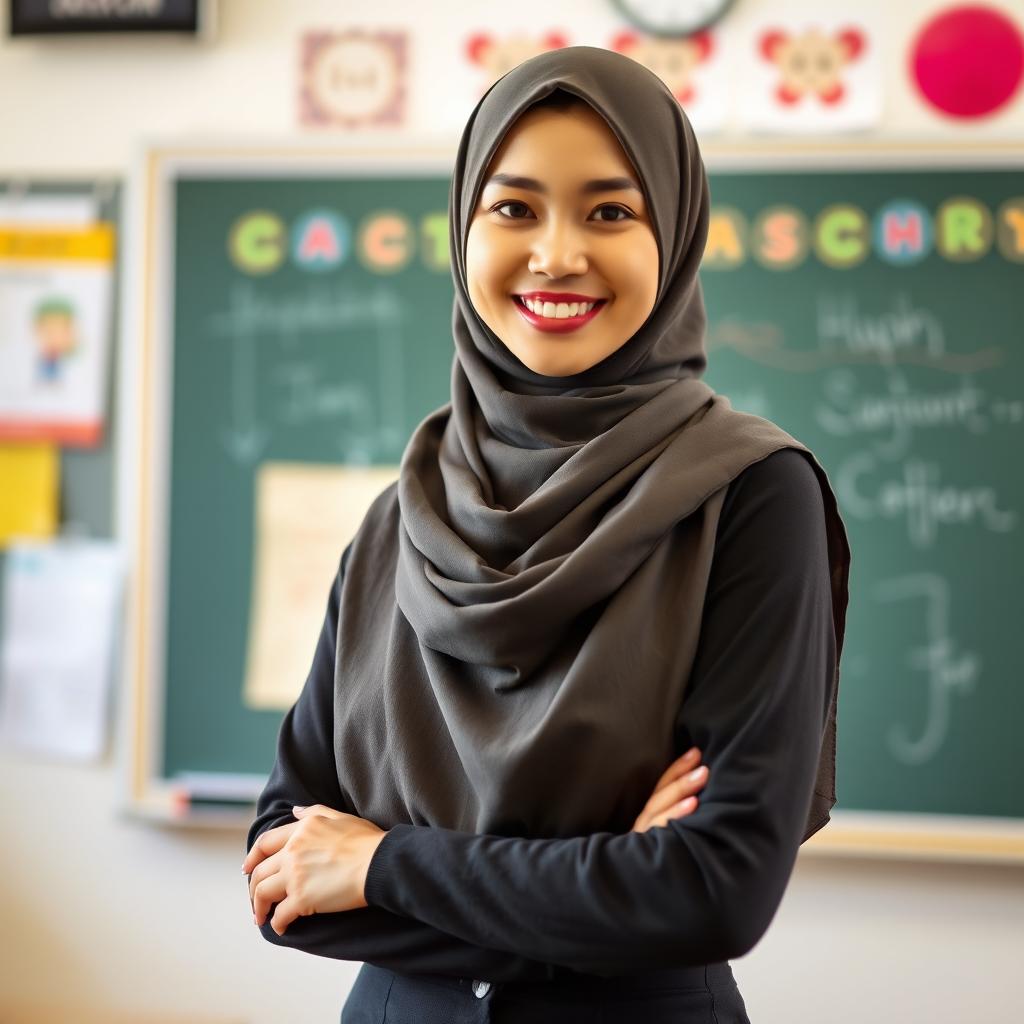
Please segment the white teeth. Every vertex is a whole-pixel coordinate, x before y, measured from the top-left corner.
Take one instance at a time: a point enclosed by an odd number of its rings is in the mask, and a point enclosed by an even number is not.
[[[560,319],[582,315],[591,310],[596,303],[566,303],[540,302],[520,297],[522,302],[535,314],[550,318]]]

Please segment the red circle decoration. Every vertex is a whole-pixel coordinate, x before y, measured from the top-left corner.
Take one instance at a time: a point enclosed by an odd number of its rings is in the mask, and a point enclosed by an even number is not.
[[[917,86],[925,99],[941,112],[958,118],[975,118],[990,114],[1006,103],[1018,89],[1024,76],[1024,36],[1011,19],[996,9],[982,5],[966,5],[949,8],[929,20],[920,31],[911,47],[911,71]]]

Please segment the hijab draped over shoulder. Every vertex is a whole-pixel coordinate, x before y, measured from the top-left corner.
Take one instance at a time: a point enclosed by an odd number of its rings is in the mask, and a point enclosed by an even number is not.
[[[571,836],[602,830],[628,831],[675,751],[672,736],[693,665],[719,515],[728,484],[747,467],[784,446],[803,451],[816,471],[824,497],[837,643],[831,702],[805,838],[824,824],[835,801],[835,719],[850,556],[845,530],[826,473],[804,445],[767,419],[740,412],[704,382],[706,316],[698,274],[709,222],[709,185],[692,126],[676,98],[656,75],[628,57],[600,48],[576,45],[530,58],[495,82],[472,110],[458,148],[449,196],[449,238],[454,286],[451,400],[417,425],[402,456],[399,479],[376,498],[351,545],[339,606],[334,738],[340,784],[359,814],[385,827],[404,821],[495,834]],[[465,255],[468,230],[489,161],[511,125],[529,106],[557,89],[581,98],[604,118],[634,166],[645,195],[659,250],[658,288],[652,312],[632,337],[601,362],[571,377],[548,377],[529,370],[488,328],[468,298]]]

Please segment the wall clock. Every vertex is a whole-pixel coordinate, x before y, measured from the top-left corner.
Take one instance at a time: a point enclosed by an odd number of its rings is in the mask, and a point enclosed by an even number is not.
[[[687,36],[709,27],[720,20],[733,4],[735,0],[612,0],[613,5],[631,25],[650,35],[675,38]]]

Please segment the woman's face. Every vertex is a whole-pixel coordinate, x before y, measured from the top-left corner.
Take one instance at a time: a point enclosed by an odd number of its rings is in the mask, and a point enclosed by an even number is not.
[[[563,111],[541,108],[530,109],[514,123],[490,162],[467,236],[466,266],[470,298],[479,316],[516,357],[534,372],[549,376],[567,376],[585,371],[624,345],[644,322],[655,304],[658,278],[658,246],[636,172],[605,120],[587,104]],[[580,302],[598,302],[590,312],[576,305]]]

